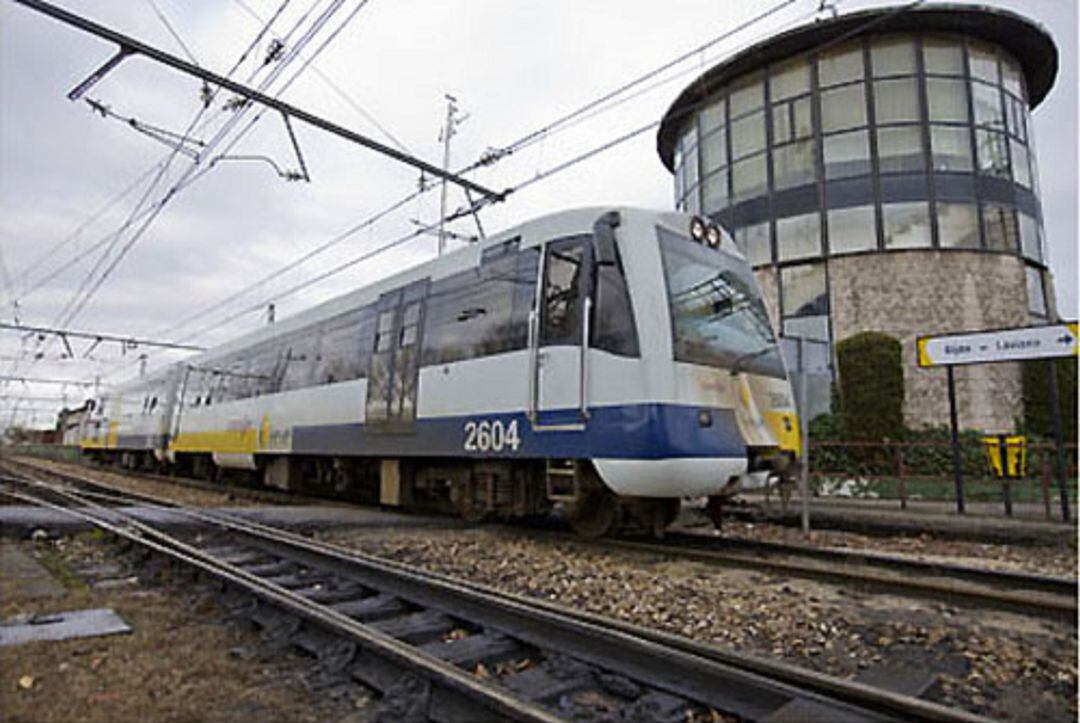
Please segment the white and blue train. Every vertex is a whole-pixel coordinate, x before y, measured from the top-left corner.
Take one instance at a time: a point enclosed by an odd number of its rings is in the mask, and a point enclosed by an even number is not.
[[[537,516],[559,505],[580,532],[594,535],[629,526],[659,531],[671,522],[684,496],[707,496],[718,502],[735,491],[748,472],[781,468],[798,454],[798,430],[788,378],[753,274],[728,236],[697,217],[624,208],[592,208],[551,214],[380,281],[189,359],[96,400],[82,439],[84,454],[134,467],[175,469],[185,474],[217,476],[237,469],[267,485],[285,489],[325,488],[390,505],[454,510],[467,518]]]

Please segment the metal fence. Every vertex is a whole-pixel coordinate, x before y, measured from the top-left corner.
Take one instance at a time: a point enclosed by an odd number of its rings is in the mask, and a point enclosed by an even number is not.
[[[894,501],[904,510],[912,501],[957,502],[957,490],[953,467],[951,442],[945,441],[897,441],[875,442],[810,441],[810,485],[818,495]],[[1061,518],[1059,486],[1055,471],[1057,448],[1049,443],[1026,443],[1026,465],[1016,477],[999,477],[992,473],[984,444],[966,440],[960,444],[963,471],[962,494],[968,501],[1001,504],[1006,516],[1013,516],[1015,505],[1036,506],[1047,520]],[[1066,487],[1069,501],[1077,500],[1077,443],[1064,444]]]

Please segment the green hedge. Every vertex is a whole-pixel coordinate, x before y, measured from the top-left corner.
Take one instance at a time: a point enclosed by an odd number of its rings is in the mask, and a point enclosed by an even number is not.
[[[897,452],[894,448],[826,447],[813,448],[809,461],[812,472],[858,475],[892,475],[897,473]],[[952,475],[953,463],[951,446],[905,447],[902,454],[906,475]],[[960,434],[961,459],[966,476],[976,477],[986,474],[987,466],[981,433],[964,429]],[[843,442],[854,441],[846,432],[846,423],[837,415],[821,415],[810,424],[810,435],[813,442]],[[937,427],[914,430],[906,430],[901,427],[892,434],[892,441],[919,443],[942,443],[947,446],[952,440],[949,427]]]
[[[1023,363],[1023,390],[1024,412],[1023,426],[1024,432],[1053,440],[1052,409],[1049,396],[1048,363],[1044,361],[1032,361]],[[1063,440],[1067,443],[1077,441],[1077,377],[1078,359],[1074,357],[1054,360],[1059,395],[1062,424]]]
[[[894,338],[878,332],[864,332],[838,342],[836,348],[839,376],[839,411],[849,440],[879,441],[889,438],[896,439],[903,429],[903,416],[902,411],[904,394],[900,342]]]

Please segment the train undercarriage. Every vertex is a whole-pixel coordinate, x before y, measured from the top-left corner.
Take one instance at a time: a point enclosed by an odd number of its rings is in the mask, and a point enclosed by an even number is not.
[[[468,521],[529,519],[554,515],[566,520],[579,535],[590,537],[618,534],[651,534],[659,537],[678,515],[680,499],[619,496],[606,487],[589,460],[560,459],[546,460],[387,459],[354,457],[256,455],[253,468],[218,465],[211,454],[176,453],[171,461],[152,451],[87,450],[84,455],[93,461],[135,471],[190,477],[231,484],[268,488],[422,512],[457,515]]]

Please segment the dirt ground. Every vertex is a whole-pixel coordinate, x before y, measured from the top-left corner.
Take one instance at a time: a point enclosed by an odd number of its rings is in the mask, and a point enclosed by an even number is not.
[[[1076,627],[1003,612],[968,609],[933,601],[859,592],[835,585],[621,551],[611,552],[573,541],[554,541],[503,528],[489,527],[464,530],[388,531],[341,531],[324,534],[323,539],[449,575],[731,648],[790,662],[848,678],[879,669],[900,675],[939,676],[933,699],[997,718],[1034,723],[1077,719],[1077,636]]]
[[[306,662],[291,652],[266,650],[255,632],[238,623],[224,621],[226,612],[204,586],[181,580],[145,588],[111,560],[113,548],[90,534],[71,540],[18,544],[45,566],[62,586],[44,595],[37,585],[21,593],[17,581],[5,579],[0,614],[5,619],[17,614],[54,612],[103,607],[113,608],[133,629],[132,634],[0,647],[0,718],[13,723],[82,721],[108,723],[131,721],[287,722],[364,720],[369,698],[331,701],[307,687],[303,673]],[[121,576],[87,581],[78,572],[92,565]]]

